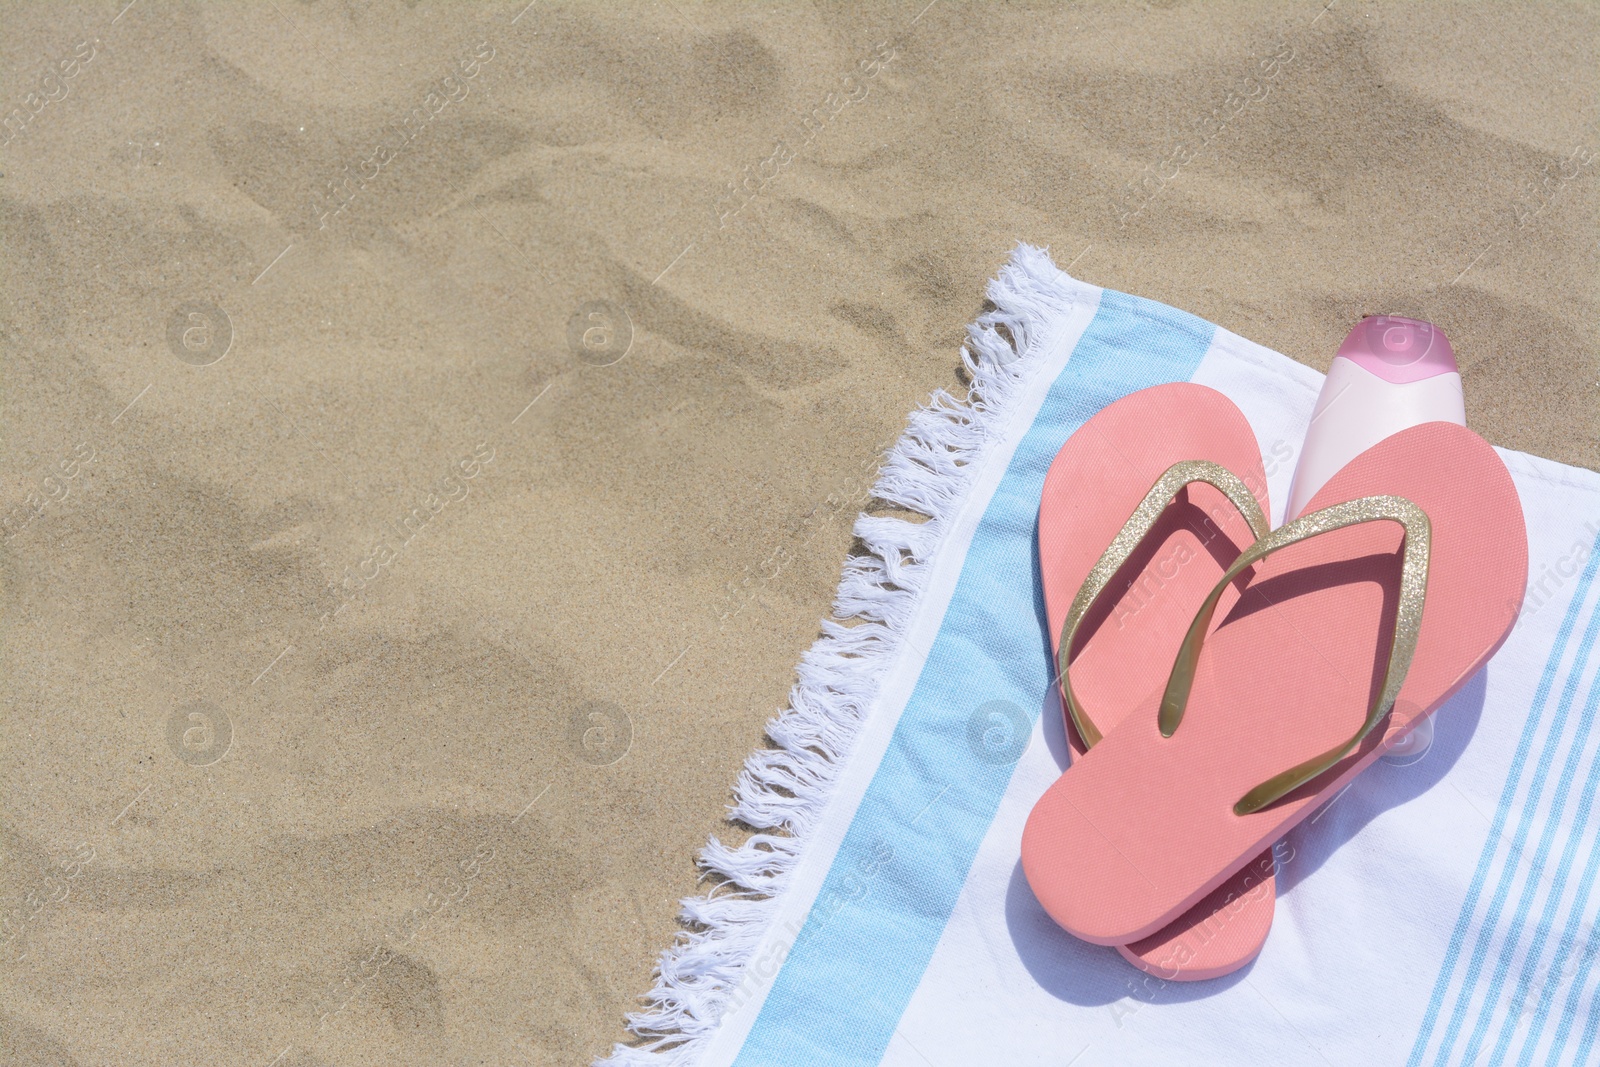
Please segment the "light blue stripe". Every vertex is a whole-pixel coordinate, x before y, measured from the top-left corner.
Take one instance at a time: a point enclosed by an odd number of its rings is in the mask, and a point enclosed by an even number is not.
[[[1574,1023],[1582,989],[1588,978],[1596,952],[1600,950],[1600,946],[1591,942],[1585,944],[1578,963],[1546,1063],[1556,1064]],[[1581,920],[1587,908],[1589,895],[1600,869],[1600,842],[1592,839],[1588,859],[1582,874],[1578,900],[1573,906],[1562,940],[1562,953],[1552,965],[1551,972],[1558,974],[1575,944],[1573,929]],[[1518,1067],[1527,1067],[1532,1061],[1559,984],[1548,980],[1540,997],[1530,1030],[1518,1060]]]
[[[1553,1067],[1559,1063],[1560,1054],[1570,1036],[1571,1029],[1577,1018],[1577,1011],[1584,987],[1592,972],[1596,949],[1595,945],[1589,944],[1581,958],[1578,971],[1574,978],[1563,1006],[1562,1016],[1546,1059],[1546,1067]],[[1580,1041],[1576,1062],[1581,1063],[1593,1044],[1595,1027],[1600,1018],[1600,995],[1597,995],[1591,1007]]]
[[[1581,959],[1578,973],[1574,978],[1563,1006],[1561,1019],[1545,1061],[1546,1067],[1556,1067],[1577,1016],[1577,1010],[1583,988],[1591,971],[1592,956],[1587,954]],[[1592,1039],[1586,1025],[1580,1045],[1580,1052],[1586,1050]]]
[[[1568,752],[1531,868],[1521,890],[1514,915],[1504,937],[1489,988],[1463,1057],[1466,1062],[1474,1063],[1502,994],[1504,982],[1538,888],[1538,882],[1558,830],[1593,724],[1592,716],[1583,712]],[[1491,1067],[1503,1060],[1549,932],[1556,919],[1577,847],[1586,826],[1596,786],[1596,772],[1600,767],[1600,752],[1590,762],[1580,792],[1578,805],[1542,909],[1527,950],[1517,984],[1489,1061]],[[1600,623],[1600,611],[1592,609],[1561,696],[1562,712],[1574,702]]]
[[[1561,973],[1576,943],[1575,932],[1587,911],[1590,894],[1600,867],[1600,839],[1590,837],[1588,854],[1558,944],[1558,949],[1537,1002],[1529,1030],[1517,1062],[1518,1067],[1528,1067],[1536,1050],[1560,981],[1550,978]],[[1570,996],[1567,1011],[1552,1045],[1553,1055],[1564,1045],[1576,1007],[1575,1000]],[[1583,711],[1585,718],[1593,718],[1600,703],[1600,678],[1592,680]],[[1580,958],[1579,968],[1587,968],[1600,946],[1586,945],[1586,950]],[[1581,988],[1586,975],[1586,971],[1575,976],[1574,992]],[[1590,790],[1594,788],[1595,772],[1591,769]],[[1576,842],[1581,835],[1574,832],[1569,840]],[[1595,613],[1600,616],[1600,605],[1596,605]],[[1594,763],[1600,764],[1600,755]]]
[[[1051,684],[1051,656],[1035,562],[1034,534],[1043,479],[1056,452],[1075,429],[1107,403],[1147,386],[1191,378],[1216,329],[1193,315],[1109,290],[1007,468],[976,530],[940,631],[816,900],[735,1062],[745,1067],[878,1064],[933,953],[1016,764],[993,764],[967,743],[968,720],[977,709],[993,701],[1008,701],[1020,708],[1031,728]]]
[[[1544,707],[1565,653],[1581,607],[1600,561],[1600,552],[1592,552],[1560,626],[1531,703],[1527,721],[1513,758],[1498,806],[1450,941],[1406,1067],[1418,1067],[1426,1051],[1463,945],[1513,804],[1528,755],[1536,738],[1540,735]],[[1520,844],[1514,844],[1510,855],[1513,859],[1521,850]],[[1439,1063],[1446,1053],[1441,1049]],[[1493,905],[1490,913],[1499,909]]]
[[[1592,1000],[1576,1054],[1572,1062],[1578,1064],[1588,1063],[1600,1021],[1600,990],[1597,990]],[[1576,1016],[1577,995],[1583,987],[1578,983],[1568,995],[1568,1016],[1563,1019],[1563,1031],[1570,1029],[1571,1020]],[[1557,1064],[1567,1033],[1562,1032],[1557,1034],[1557,1042],[1553,1044],[1547,1064]],[[1581,977],[1586,981],[1594,958],[1590,956],[1585,962]]]
[[[1517,903],[1496,959],[1488,988],[1462,1057],[1469,1064],[1475,1063],[1506,981],[1506,975],[1522,937],[1522,930],[1539,889],[1539,882],[1566,808],[1566,803],[1594,722],[1579,715],[1578,726],[1568,747],[1549,807],[1544,816],[1544,825],[1517,898]],[[1577,650],[1555,711],[1556,721],[1565,721],[1578,694],[1578,685],[1589,662],[1589,651],[1594,647],[1595,629],[1600,623],[1600,613],[1591,611]],[[1566,884],[1566,869],[1571,860],[1571,849],[1563,849],[1562,863],[1550,885],[1550,895],[1542,923],[1547,923]],[[1536,931],[1528,949],[1528,961],[1524,970],[1538,963],[1539,953],[1544,952],[1544,931]],[[1573,835],[1578,835],[1589,816],[1586,805],[1582,805],[1578,823],[1573,828]],[[1559,742],[1553,742],[1545,747],[1553,761]],[[1507,864],[1506,874],[1515,882],[1515,870]],[[1494,927],[1502,924],[1498,914],[1489,921]],[[1523,1009],[1519,997],[1513,1011]]]

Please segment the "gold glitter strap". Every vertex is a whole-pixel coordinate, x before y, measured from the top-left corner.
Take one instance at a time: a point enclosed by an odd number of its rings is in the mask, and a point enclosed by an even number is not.
[[[1199,610],[1180,647],[1159,711],[1159,726],[1163,737],[1171,737],[1181,722],[1193,684],[1202,645],[1224,588],[1242,571],[1278,549],[1341,528],[1374,521],[1395,521],[1404,528],[1403,553],[1398,609],[1383,684],[1361,728],[1348,742],[1275,776],[1252,789],[1233,806],[1236,815],[1252,814],[1337,764],[1389,713],[1407,674],[1417,642],[1428,575],[1431,526],[1426,514],[1415,503],[1399,496],[1381,495],[1356,499],[1304,515],[1255,542],[1229,567]]]
[[[1091,747],[1103,737],[1088,718],[1073,691],[1068,670],[1073,643],[1078,627],[1113,578],[1154,526],[1167,506],[1185,486],[1195,482],[1205,482],[1222,492],[1240,512],[1258,539],[1268,534],[1269,524],[1255,496],[1238,476],[1219,464],[1202,459],[1175,463],[1162,474],[1090,571],[1079,590],[1065,618],[1058,647],[1058,673],[1068,712],[1079,735],[1086,746]]]

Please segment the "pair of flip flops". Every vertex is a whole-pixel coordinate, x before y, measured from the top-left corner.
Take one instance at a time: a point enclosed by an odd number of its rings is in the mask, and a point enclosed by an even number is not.
[[[1320,489],[1301,515],[1273,532],[1261,452],[1247,420],[1225,395],[1203,386],[1179,382],[1143,390],[1105,407],[1069,438],[1048,472],[1040,506],[1039,557],[1073,764],[1034,806],[1021,841],[1024,872],[1041,905],[1060,926],[1085,941],[1116,947],[1132,964],[1170,980],[1206,979],[1230,973],[1255,958],[1271,925],[1274,903],[1272,846],[1438,708],[1484,664],[1511,630],[1527,577],[1527,543],[1520,503],[1508,472],[1493,448],[1465,427],[1436,421],[1401,431],[1356,457]]]

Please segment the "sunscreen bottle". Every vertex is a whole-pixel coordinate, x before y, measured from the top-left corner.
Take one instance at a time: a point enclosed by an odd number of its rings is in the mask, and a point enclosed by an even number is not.
[[[1346,463],[1390,435],[1421,423],[1440,421],[1466,425],[1460,373],[1450,343],[1442,330],[1424,321],[1393,316],[1366,317],[1350,331],[1333,360],[1314,409],[1290,491],[1286,520],[1298,516],[1315,493]]]

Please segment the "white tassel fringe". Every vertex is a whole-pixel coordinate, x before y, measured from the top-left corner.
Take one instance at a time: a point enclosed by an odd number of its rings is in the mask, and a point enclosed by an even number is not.
[[[775,913],[775,900],[832,793],[834,782],[875,702],[881,680],[898,653],[939,547],[990,445],[1006,430],[1025,376],[1038,361],[1042,327],[1068,310],[1073,300],[1067,279],[1041,249],[1021,243],[986,292],[995,307],[969,326],[962,357],[972,382],[964,403],[941,389],[916,412],[884,465],[874,488],[875,498],[928,517],[923,524],[860,514],[853,531],[871,553],[846,560],[833,607],[834,618],[859,620],[853,626],[823,619],[823,634],[801,660],[789,705],[766,728],[777,748],[754,751],[738,777],[731,817],[760,831],[736,849],[712,837],[700,856],[700,867],[726,880],[706,896],[683,900],[682,920],[688,928],[662,955],[646,1010],[630,1014],[626,1022],[641,1044],[616,1046],[604,1067],[688,1067],[695,1062],[739,986],[746,965]]]

